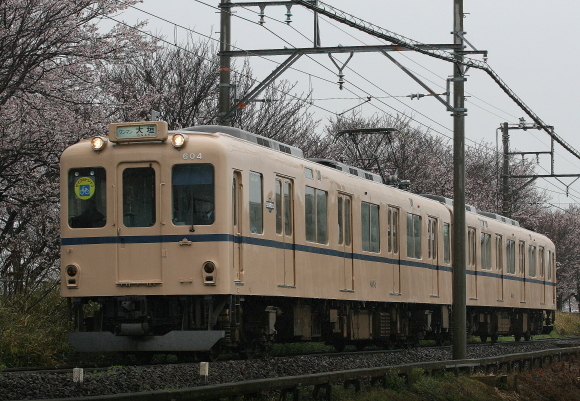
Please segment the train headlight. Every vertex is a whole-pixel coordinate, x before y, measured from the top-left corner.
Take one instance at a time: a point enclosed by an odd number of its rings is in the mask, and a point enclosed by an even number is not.
[[[171,140],[173,146],[177,149],[179,149],[184,146],[186,142],[188,137],[186,135],[179,133],[175,134],[174,134]]]
[[[95,137],[91,139],[91,146],[93,150],[98,151],[102,150],[106,145],[107,141],[105,138],[99,137]]]
[[[216,266],[214,262],[210,261],[206,261],[203,265],[203,270],[202,274],[203,276],[204,284],[209,285],[215,285],[216,270]]]
[[[71,264],[66,267],[66,272],[68,276],[72,277],[76,276],[79,270],[77,265]]]

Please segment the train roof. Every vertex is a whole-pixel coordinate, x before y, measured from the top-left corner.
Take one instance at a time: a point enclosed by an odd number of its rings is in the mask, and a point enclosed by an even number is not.
[[[200,126],[195,126],[182,129],[179,131],[211,133],[222,133],[252,142],[262,146],[276,150],[299,157],[304,158],[304,155],[302,150],[296,147],[282,143],[278,141],[255,134],[238,128],[218,125],[202,125]]]
[[[336,170],[344,172],[367,179],[367,180],[374,181],[379,183],[383,183],[382,179],[380,175],[363,170],[359,168],[353,167],[337,161],[328,159],[314,158],[309,158],[308,160],[336,169]]]
[[[470,212],[478,214],[507,224],[519,227],[520,225],[518,221],[499,215],[495,213],[483,211],[478,211],[475,207],[470,205],[466,205],[466,210]],[[430,194],[421,194],[421,196],[434,200],[435,200],[453,207],[453,199],[447,198],[442,196]]]

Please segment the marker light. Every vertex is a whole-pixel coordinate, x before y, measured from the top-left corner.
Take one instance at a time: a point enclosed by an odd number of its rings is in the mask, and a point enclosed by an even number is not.
[[[91,139],[91,146],[93,150],[98,151],[102,150],[106,144],[107,140],[101,137],[95,137]]]
[[[208,261],[204,263],[203,268],[206,274],[212,274],[215,270],[215,265],[213,262],[209,261]]]
[[[178,134],[174,134],[171,140],[172,144],[176,149],[180,149],[184,145],[187,140],[187,136],[183,135],[185,134],[176,133]]]

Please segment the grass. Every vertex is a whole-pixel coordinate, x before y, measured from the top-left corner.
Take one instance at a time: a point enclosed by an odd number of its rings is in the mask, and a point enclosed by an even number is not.
[[[557,311],[556,314],[555,328],[554,332],[556,332],[558,336],[576,336],[580,335],[580,314],[576,313],[569,313]]]

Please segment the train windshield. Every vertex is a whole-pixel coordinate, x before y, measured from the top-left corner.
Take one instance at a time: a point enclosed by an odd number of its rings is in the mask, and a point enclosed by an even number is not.
[[[68,220],[70,228],[97,228],[104,227],[106,223],[106,176],[105,169],[100,167],[93,168],[79,168],[70,170],[68,176]]]
[[[180,164],[173,167],[172,181],[173,211],[173,215],[172,220],[174,225],[211,225],[215,220],[214,166],[210,164]]]

